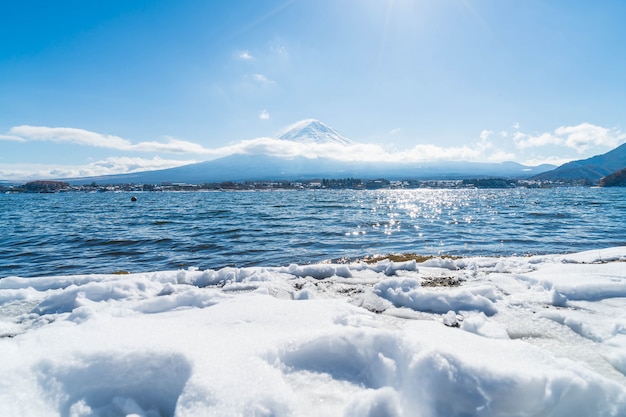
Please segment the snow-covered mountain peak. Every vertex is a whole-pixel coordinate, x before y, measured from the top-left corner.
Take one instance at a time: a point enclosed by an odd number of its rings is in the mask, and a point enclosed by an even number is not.
[[[304,143],[328,144],[329,143],[347,145],[354,144],[354,142],[338,133],[335,129],[315,119],[304,119],[289,126],[282,132],[278,138],[283,140],[287,140]]]

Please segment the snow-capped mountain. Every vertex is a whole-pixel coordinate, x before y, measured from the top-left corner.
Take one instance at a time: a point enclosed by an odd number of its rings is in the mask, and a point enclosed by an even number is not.
[[[94,182],[109,184],[122,183],[136,183],[157,184],[165,182],[201,184],[211,182],[259,180],[299,180],[317,178],[345,178],[349,177],[367,179],[375,178],[398,179],[453,179],[499,177],[526,178],[554,168],[554,166],[530,167],[513,162],[495,163],[485,163],[454,161],[439,161],[415,163],[408,162],[345,161],[329,157],[310,158],[303,154],[286,157],[277,156],[261,150],[253,153],[239,153],[208,161],[167,169],[106,176],[68,179],[62,179],[75,184]],[[333,128],[317,120],[307,119],[293,124],[284,130],[277,139],[313,145],[330,144],[347,146],[359,144],[340,134]]]
[[[278,139],[305,143],[328,144],[335,144],[350,145],[355,143],[355,142],[343,136],[331,127],[315,119],[304,119],[289,126],[279,135]]]

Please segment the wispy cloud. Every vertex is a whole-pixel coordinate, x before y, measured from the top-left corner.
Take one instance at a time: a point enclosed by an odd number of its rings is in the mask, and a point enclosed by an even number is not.
[[[12,137],[18,138],[17,140],[21,142],[38,141],[47,141],[59,143],[72,143],[85,146],[113,149],[124,151],[153,152],[157,152],[187,154],[211,154],[212,150],[205,148],[199,144],[174,138],[166,138],[166,142],[146,141],[137,143],[133,143],[129,140],[113,135],[102,134],[82,129],[59,127],[29,126],[25,125],[11,128],[9,132]]]
[[[514,133],[513,138],[515,145],[518,149],[523,149],[547,146],[550,145],[561,145],[575,150],[580,154],[594,146],[599,146],[614,147],[626,141],[626,134],[617,129],[611,129],[587,123],[582,123],[575,126],[563,126],[556,129],[552,132],[529,134],[518,131]]]
[[[34,126],[22,125],[10,129],[9,133],[16,136],[20,137],[26,141],[49,141],[61,143],[73,143],[83,145],[106,148],[119,149],[128,150],[132,145],[130,141],[114,135],[105,135],[81,129],[60,127],[54,128],[39,126]]]
[[[232,145],[215,149],[215,153],[224,156],[234,154],[263,154],[288,158],[301,156],[308,158],[328,158],[346,161],[384,162],[397,163],[407,163],[451,160],[478,161],[482,160],[499,161],[510,159],[515,156],[501,151],[487,152],[488,146],[479,146],[475,144],[469,146],[455,147],[444,147],[428,144],[419,144],[408,150],[396,151],[387,151],[381,145],[356,143],[347,145],[332,143],[304,143],[268,138],[257,138],[250,140],[245,140]]]
[[[120,172],[139,172],[149,170],[165,169],[189,164],[199,162],[198,160],[175,160],[163,159],[158,156],[150,159],[134,157],[113,157],[98,161],[93,162],[87,165],[88,169],[99,172],[105,172],[109,174]]]
[[[484,154],[486,161],[495,163],[497,162],[514,161],[517,157],[516,153],[508,152],[501,149],[497,149],[487,154]]]
[[[253,74],[252,76],[253,80],[261,84],[266,85],[273,85],[276,83],[272,80],[268,79],[265,75],[261,74]]]
[[[255,58],[246,50],[239,52],[237,56],[238,56],[239,59],[246,60],[252,60]]]
[[[167,142],[155,142],[151,141],[141,142],[134,145],[128,150],[131,150],[145,152],[159,152],[183,154],[211,154],[212,150],[196,143],[174,138],[167,138]]]
[[[513,139],[514,139],[516,148],[523,150],[528,148],[532,148],[545,146],[550,145],[558,145],[562,143],[562,140],[558,137],[550,133],[544,133],[536,135],[529,135],[519,132],[515,132]]]
[[[102,134],[82,129],[72,128],[60,128],[37,126],[18,126],[10,129],[10,136],[22,142],[37,141],[48,141],[60,143],[73,143],[78,145],[112,149],[122,151],[162,153],[192,154],[215,158],[235,154],[250,154],[261,153],[286,157],[303,156],[311,158],[325,157],[344,160],[403,162],[413,162],[439,160],[486,160],[494,157],[486,152],[494,146],[488,141],[491,131],[483,131],[480,136],[480,140],[473,144],[459,147],[445,147],[428,144],[419,144],[408,150],[388,151],[379,145],[358,143],[347,145],[330,143],[322,144],[288,141],[271,138],[256,138],[217,148],[207,148],[197,143],[169,137],[164,142],[148,141],[134,143],[118,136]],[[266,109],[259,114],[260,119],[268,119],[270,116]]]
[[[126,157],[112,157],[82,165],[63,165],[31,164],[0,164],[0,177],[18,180],[40,179],[57,178],[55,179],[66,178],[87,177],[154,170],[171,168],[198,162],[197,160],[169,160],[156,157],[150,159]]]
[[[626,134],[617,129],[610,129],[593,125],[589,123],[583,123],[576,126],[566,127],[560,127],[554,131],[559,137],[563,138],[565,145],[574,149],[581,153],[590,147],[595,145],[613,147],[626,141]]]
[[[549,164],[559,166],[571,161],[573,158],[565,158],[553,156],[538,158],[534,158],[521,162],[525,165],[532,166],[538,166],[544,164]]]
[[[480,141],[475,144],[476,149],[480,152],[481,155],[485,155],[487,150],[492,149],[494,146],[492,142],[488,139],[493,135],[494,132],[490,130],[483,130],[480,134]]]
[[[273,54],[284,58],[288,56],[289,55],[287,49],[284,45],[276,43],[274,43],[270,45],[270,50]]]
[[[9,141],[22,142],[26,142],[26,140],[19,136],[11,135],[0,135],[0,140]]]
[[[22,143],[41,141],[63,143],[128,152],[193,155],[194,159],[180,160],[163,159],[156,157],[151,159],[132,157],[112,157],[82,165],[58,166],[0,163],[0,178],[56,178],[94,176],[170,168],[203,160],[219,158],[235,154],[263,154],[281,157],[331,158],[346,161],[356,161],[402,163],[414,163],[438,161],[481,161],[500,162],[517,159],[516,155],[495,145],[491,138],[510,141],[521,151],[548,146],[560,146],[581,153],[594,146],[614,147],[626,141],[626,134],[617,128],[611,129],[587,123],[574,126],[562,126],[551,132],[528,134],[518,130],[496,134],[490,130],[482,130],[474,142],[461,146],[445,146],[430,144],[418,144],[406,150],[394,150],[375,144],[304,143],[265,137],[246,140],[220,147],[208,148],[198,143],[166,136],[163,141],[144,141],[136,143],[119,136],[99,133],[77,128],[18,125],[0,136],[0,140]],[[523,163],[530,165],[548,163],[560,165],[573,158],[533,155]],[[270,118],[268,110],[262,110],[258,115],[259,119],[266,120]],[[260,80],[268,80],[262,76]]]
[[[493,133],[493,131],[489,130],[483,130],[482,132],[481,130],[480,137],[481,141],[486,141]]]

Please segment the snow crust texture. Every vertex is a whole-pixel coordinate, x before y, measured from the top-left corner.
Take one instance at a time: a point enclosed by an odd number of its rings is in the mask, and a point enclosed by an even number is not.
[[[501,258],[432,259],[427,261],[302,265],[268,268],[226,268],[219,270],[184,270],[122,275],[86,275],[33,278],[8,277],[0,281],[0,416],[148,416],[377,416],[459,417],[474,416],[626,416],[626,246],[576,254]]]

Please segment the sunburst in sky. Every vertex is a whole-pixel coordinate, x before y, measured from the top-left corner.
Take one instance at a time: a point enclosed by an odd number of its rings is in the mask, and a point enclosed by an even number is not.
[[[467,158],[484,161],[512,160],[528,164],[559,163],[603,153],[625,141],[623,104],[626,100],[626,43],[626,2],[609,0],[598,3],[570,0],[509,2],[498,0],[286,0],[214,2],[179,0],[86,2],[77,0],[44,1],[26,0],[0,5],[0,180],[29,175],[54,176],[54,172],[98,174],[173,166],[220,156],[224,149],[241,149],[240,142],[260,138],[274,138],[284,127],[300,120],[314,118],[325,122],[353,141],[372,145],[389,153],[407,152],[418,147],[444,152],[465,148],[474,150]]]

